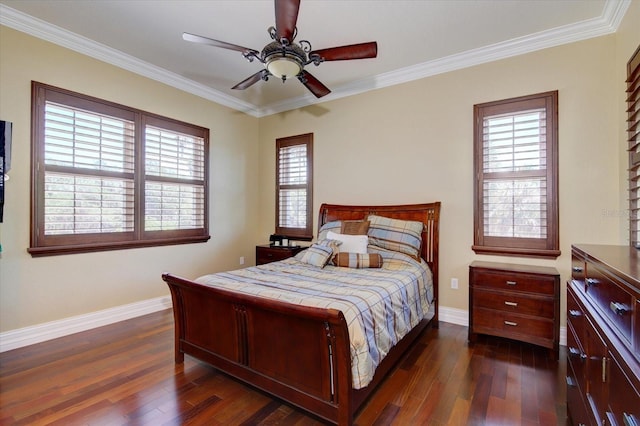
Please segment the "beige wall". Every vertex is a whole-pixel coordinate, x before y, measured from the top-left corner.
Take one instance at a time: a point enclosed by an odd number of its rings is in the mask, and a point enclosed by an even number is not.
[[[620,33],[540,51],[420,80],[260,119],[260,206],[264,214],[260,220],[260,228],[265,235],[273,230],[274,213],[274,139],[309,132],[314,132],[314,210],[323,202],[356,204],[442,202],[440,306],[468,310],[468,264],[474,260],[532,263],[557,267],[564,283],[569,276],[570,248],[572,243],[626,244],[626,225],[624,213],[626,196],[624,139],[619,127],[625,119],[621,68],[640,41],[639,29],[639,2],[635,2],[627,14]],[[562,254],[556,261],[475,255],[471,248],[473,241],[473,158],[473,104],[551,90],[559,90],[560,237]],[[450,278],[460,279],[460,290],[450,290]],[[563,283],[562,288],[562,311],[565,306]]]
[[[274,229],[274,139],[309,132],[314,133],[315,211],[322,202],[364,204],[382,204],[442,201],[441,244],[441,306],[466,310],[468,297],[467,266],[474,259],[543,264],[557,267],[565,281],[568,276],[570,245],[576,242],[626,244],[626,162],[624,122],[624,65],[640,41],[640,2],[633,1],[617,34],[537,52],[258,119],[237,112],[123,70],[0,26],[0,119],[14,122],[13,167],[7,189],[5,221],[0,227],[0,241],[4,247],[0,260],[0,332],[166,295],[168,290],[158,276],[165,270],[190,277],[238,267],[238,257],[245,256],[252,263],[255,243],[262,243]],[[26,251],[29,241],[30,80],[36,80],[210,128],[211,132],[211,242],[201,244],[38,258],[31,258]],[[562,256],[554,261],[476,256],[470,248],[473,240],[472,179],[472,107],[477,103],[557,89],[560,103],[560,216]],[[448,288],[452,276],[460,279],[460,290]]]
[[[14,130],[11,180],[7,183],[4,223],[0,224],[0,239],[3,249],[0,260],[0,331],[6,331],[166,295],[168,291],[160,276],[164,270],[190,277],[238,267],[240,256],[245,256],[250,263],[254,254],[255,215],[258,200],[255,173],[258,166],[258,119],[172,88],[162,84],[4,27],[0,27],[0,119],[13,122]],[[30,150],[30,87],[32,79],[209,128],[211,161],[210,230],[212,237],[208,243],[38,258],[32,258],[26,251],[29,244]]]

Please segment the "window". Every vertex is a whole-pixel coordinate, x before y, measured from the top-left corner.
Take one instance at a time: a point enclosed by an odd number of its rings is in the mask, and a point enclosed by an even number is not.
[[[109,102],[38,83],[32,82],[32,217],[30,254],[36,256],[208,241],[208,130]]]
[[[312,239],[312,217],[313,203],[312,190],[313,184],[312,171],[313,133],[284,138],[276,139],[276,234],[287,236],[294,239],[308,240]]]
[[[630,244],[636,247],[640,247],[640,46],[627,64],[627,109],[628,117],[627,122],[629,150],[629,208],[630,230]]]
[[[474,106],[474,169],[475,173],[474,240],[473,250],[480,254],[544,257],[559,257],[557,159],[557,91],[533,95],[487,103]]]

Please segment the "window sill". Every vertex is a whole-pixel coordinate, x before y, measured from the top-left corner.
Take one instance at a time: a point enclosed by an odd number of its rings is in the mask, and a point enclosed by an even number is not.
[[[560,256],[561,250],[534,249],[520,248],[494,247],[473,245],[472,250],[477,254],[506,256],[523,257],[548,258],[552,258],[554,259]]]
[[[138,241],[120,242],[97,244],[85,244],[33,247],[26,249],[33,257],[39,257],[59,255],[86,253],[104,251],[140,248],[173,245],[197,243],[203,243],[208,241],[211,236],[199,236],[168,239],[161,239]]]

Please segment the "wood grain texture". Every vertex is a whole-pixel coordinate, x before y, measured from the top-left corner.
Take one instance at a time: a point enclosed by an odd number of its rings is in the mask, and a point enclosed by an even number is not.
[[[173,339],[173,317],[170,309],[130,320],[0,354],[0,425],[7,425],[283,425],[322,425],[320,421],[295,408],[243,384],[188,356],[183,364],[174,364]],[[566,354],[563,346],[559,363],[549,359],[544,349],[529,344],[482,335],[472,346],[467,341],[467,328],[442,322],[438,329],[427,328],[414,345],[354,418],[357,425],[564,425],[566,414],[565,394]]]

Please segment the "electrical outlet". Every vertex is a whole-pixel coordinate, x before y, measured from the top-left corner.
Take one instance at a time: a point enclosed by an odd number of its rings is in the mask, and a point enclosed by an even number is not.
[[[244,265],[245,261],[244,255],[243,257],[242,255],[239,259],[239,263],[240,265]]]
[[[458,279],[456,278],[451,278],[451,288],[454,289],[458,289]]]

